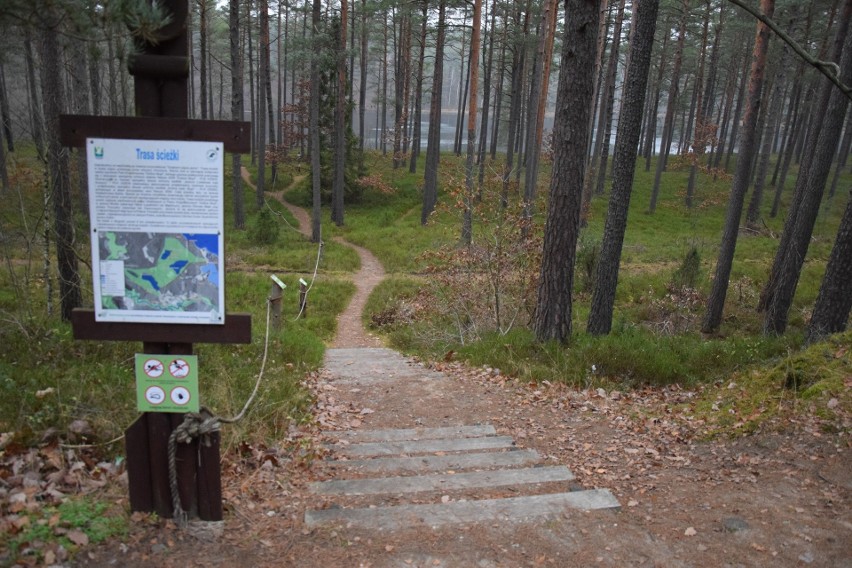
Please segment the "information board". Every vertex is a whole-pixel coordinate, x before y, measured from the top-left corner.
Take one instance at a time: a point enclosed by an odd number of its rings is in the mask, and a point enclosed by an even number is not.
[[[88,169],[95,320],[100,321],[162,323],[224,324],[223,195],[223,143],[213,142],[129,140],[88,138],[86,142]]]

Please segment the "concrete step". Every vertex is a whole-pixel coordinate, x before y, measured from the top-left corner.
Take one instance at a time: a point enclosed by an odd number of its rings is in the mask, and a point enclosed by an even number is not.
[[[433,504],[415,504],[368,508],[311,510],[305,512],[305,523],[309,528],[327,524],[342,525],[348,527],[366,529],[393,530],[423,526],[435,527],[450,524],[496,521],[507,522],[523,522],[536,518],[559,516],[572,509],[588,510],[599,509],[616,509],[620,506],[616,498],[606,489],[593,490],[519,497]]]
[[[388,442],[372,442],[343,445],[338,444],[330,446],[335,453],[348,457],[371,457],[412,454],[423,454],[441,452],[453,452],[472,451],[492,449],[503,449],[513,447],[514,443],[511,437],[499,436],[491,436],[487,437],[454,439],[423,440]]]
[[[363,495],[412,493],[434,491],[446,491],[473,488],[490,488],[552,482],[571,481],[575,477],[565,466],[552,466],[450,474],[445,473],[410,476],[344,480],[336,480],[310,483],[309,488],[315,493],[329,495]]]
[[[343,469],[354,472],[363,473],[399,473],[410,472],[414,473],[452,470],[493,469],[504,467],[514,467],[535,464],[541,458],[535,450],[525,449],[516,449],[507,451],[454,454],[438,456],[384,457],[360,460],[343,460],[327,461],[324,465],[338,470]]]
[[[428,428],[394,429],[367,430],[327,431],[323,432],[324,435],[352,443],[373,442],[387,442],[413,440],[465,438],[492,436],[496,435],[496,429],[491,425],[473,425],[471,426],[459,426]]]

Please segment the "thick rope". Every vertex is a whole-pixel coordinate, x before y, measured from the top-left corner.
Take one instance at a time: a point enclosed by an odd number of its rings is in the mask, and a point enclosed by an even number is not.
[[[208,448],[212,443],[211,434],[219,431],[222,423],[232,424],[237,422],[243,418],[258,392],[265,370],[268,355],[271,303],[268,297],[267,302],[266,325],[263,356],[260,370],[252,393],[244,405],[240,413],[232,418],[225,418],[214,415],[208,408],[202,407],[199,413],[186,413],[183,422],[170,433],[168,444],[168,467],[170,491],[173,508],[173,517],[179,527],[185,527],[187,520],[187,513],[183,510],[180,500],[177,477],[176,449],[178,443],[191,443],[193,439],[198,438]]]

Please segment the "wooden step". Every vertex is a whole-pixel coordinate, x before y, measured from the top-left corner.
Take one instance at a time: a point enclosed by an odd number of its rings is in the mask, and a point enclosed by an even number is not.
[[[451,524],[484,522],[488,521],[523,522],[537,518],[553,518],[572,510],[618,509],[620,505],[610,491],[604,488],[584,491],[495,499],[429,504],[412,504],[370,508],[310,510],[305,512],[305,524],[309,527],[331,524],[363,529],[393,530],[423,526],[435,527]]]

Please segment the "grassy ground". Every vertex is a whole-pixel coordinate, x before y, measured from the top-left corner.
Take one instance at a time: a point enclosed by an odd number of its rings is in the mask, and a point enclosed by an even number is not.
[[[391,275],[370,300],[364,321],[387,334],[389,343],[405,351],[435,357],[451,353],[474,364],[492,366],[527,380],[564,381],[580,385],[603,384],[625,385],[711,382],[762,364],[773,366],[783,354],[796,353],[844,205],[840,196],[823,207],[790,317],[790,332],[780,339],[760,335],[761,318],[754,308],[783,226],[783,215],[771,220],[765,210],[761,230],[740,234],[721,336],[707,339],[696,331],[710,283],[731,180],[700,174],[693,210],[682,204],[687,171],[676,163],[664,177],[656,213],[647,213],[652,174],[638,164],[616,300],[613,333],[600,339],[583,334],[592,284],[588,277],[605,218],[606,196],[595,197],[581,240],[575,288],[574,339],[568,347],[535,344],[528,327],[534,305],[538,261],[536,243],[542,232],[545,199],[538,200],[531,247],[517,244],[517,191],[510,192],[511,206],[505,215],[496,206],[500,164],[487,163],[483,198],[475,213],[473,256],[456,247],[462,220],[457,198],[465,183],[461,159],[448,155],[442,157],[440,204],[425,227],[420,222],[422,173],[392,168],[390,159],[375,153],[366,155],[372,180],[359,203],[347,204],[345,226],[333,226],[324,208],[324,246],[308,319],[295,321],[297,279],[311,277],[317,260],[317,248],[294,230],[295,219],[274,199],[267,195],[265,227],[255,203],[255,191],[245,185],[246,230],[226,230],[227,310],[252,312],[254,343],[246,346],[199,345],[202,401],[223,415],[236,413],[251,390],[260,363],[269,273],[277,273],[288,283],[283,330],[270,335],[270,360],[260,401],[247,422],[235,428],[229,444],[245,435],[274,436],[292,419],[301,419],[308,399],[297,383],[304,372],[320,364],[325,342],[334,337],[336,317],[353,291],[345,275],[359,268],[356,254],[330,238],[340,235],[375,252]],[[75,342],[69,326],[48,315],[42,267],[42,175],[30,149],[14,155],[13,182],[18,191],[1,205],[4,270],[0,271],[0,314],[4,355],[0,361],[0,431],[16,431],[33,440],[52,427],[62,431],[75,418],[90,420],[100,441],[114,439],[135,416],[130,362],[139,344]],[[692,289],[672,287],[673,274],[693,246],[700,256],[700,268]],[[91,303],[86,214],[77,213],[77,229],[85,302]],[[281,191],[306,172],[303,165],[286,165],[270,191]],[[288,193],[291,200],[309,202],[306,178]],[[226,228],[233,225],[230,188],[226,193]],[[261,243],[271,232],[277,233],[271,243]]]

